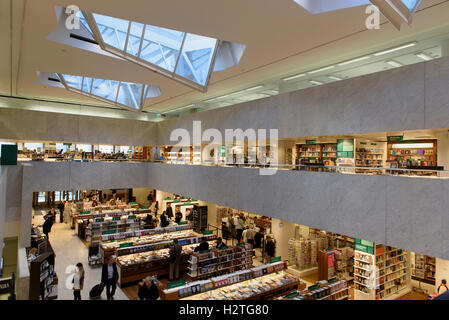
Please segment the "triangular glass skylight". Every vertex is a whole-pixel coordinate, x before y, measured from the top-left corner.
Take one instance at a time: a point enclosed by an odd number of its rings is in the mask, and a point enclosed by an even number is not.
[[[79,15],[81,24],[89,30],[102,49],[125,59],[130,60],[197,89],[205,91],[211,74],[213,70],[214,62],[220,40],[203,36],[122,19],[84,11]]]
[[[101,79],[81,76],[55,73],[40,73],[39,83],[60,87],[61,85],[70,91],[89,96],[98,100],[122,107],[134,111],[141,111],[147,98],[153,98],[161,95],[161,90],[156,86],[112,80]]]
[[[85,50],[134,62],[146,68],[164,75],[203,92],[207,90],[211,73],[215,71],[221,71],[239,64],[245,50],[245,45],[237,43],[151,25],[79,10],[76,14],[79,20],[79,28],[67,28],[66,23],[67,19],[71,19],[71,13],[67,12],[66,8],[59,6],[55,6],[55,11],[58,22],[58,28],[51,33],[46,39]]]

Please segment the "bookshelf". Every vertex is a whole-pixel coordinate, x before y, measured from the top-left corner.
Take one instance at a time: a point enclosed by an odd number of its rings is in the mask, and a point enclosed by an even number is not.
[[[374,168],[381,168],[385,166],[384,160],[385,150],[386,146],[385,143],[365,141],[358,141],[356,149],[355,158],[355,166],[359,167]],[[356,169],[356,173],[360,173],[381,174],[381,170]]]
[[[334,166],[336,162],[337,154],[337,143],[324,143],[316,144],[315,141],[310,141],[305,144],[296,144],[296,164],[313,164],[330,166]],[[317,171],[328,171],[328,168],[311,167],[313,168],[300,168],[300,170]]]
[[[387,147],[387,162],[390,168],[414,168],[418,169],[424,167],[437,167],[437,140],[420,140],[418,141],[408,141],[388,142]],[[415,171],[413,172],[407,172],[407,174],[426,175],[434,175],[437,173],[421,171]],[[396,171],[392,170],[392,172],[400,174],[405,172],[401,171]]]
[[[247,244],[243,246],[238,246],[221,249],[215,249],[208,252],[200,253],[194,252],[189,260],[188,275],[191,279],[196,280],[204,278],[208,278],[213,275],[217,276],[228,273],[231,273],[235,271],[248,269],[252,267],[252,257],[253,253],[251,245]]]
[[[356,240],[356,246],[354,268],[355,299],[368,300],[393,300],[411,291],[411,279],[409,261],[410,253],[400,249],[373,243],[372,247],[360,244],[360,238],[358,244]]]
[[[55,269],[55,255],[50,244],[48,243],[47,251],[44,252],[31,261],[30,266],[30,279],[29,300],[49,300],[56,299],[58,294],[58,278]]]

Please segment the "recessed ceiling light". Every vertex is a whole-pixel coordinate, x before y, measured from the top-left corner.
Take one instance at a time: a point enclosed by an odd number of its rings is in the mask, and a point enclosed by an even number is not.
[[[365,60],[370,58],[369,54],[368,56],[365,56],[361,57],[346,61],[339,63],[338,66],[341,66],[357,62]]]
[[[302,77],[306,75],[305,73],[301,73],[303,74],[299,74],[284,78],[281,80],[287,81],[295,79]]]
[[[312,80],[308,81],[312,84],[317,85],[323,85],[323,83],[318,81]]]
[[[319,72],[328,70],[333,68],[336,66],[327,66],[329,67],[325,67],[320,69],[313,70],[308,72],[310,74],[318,73]]]
[[[382,51],[372,54],[375,56],[378,56],[386,54],[400,50],[414,46],[418,43],[416,42],[413,42],[406,44],[396,47],[392,48]]]
[[[169,113],[185,109],[189,108],[194,106],[194,104],[190,104],[190,105],[185,106],[173,109],[166,112],[167,113]]]
[[[423,53],[420,53],[415,55],[423,60],[428,61],[432,59],[433,58],[428,55]]]
[[[329,79],[337,81],[343,80],[342,79],[336,76],[329,75],[331,76],[327,76]]]
[[[403,66],[401,63],[391,60],[386,62],[388,63],[388,64],[394,67],[399,67]]]
[[[251,91],[259,89],[263,87],[264,86],[261,85],[253,87],[243,90],[246,91]]]

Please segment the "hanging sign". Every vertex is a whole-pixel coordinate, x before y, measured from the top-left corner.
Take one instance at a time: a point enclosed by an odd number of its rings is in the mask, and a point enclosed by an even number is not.
[[[281,257],[280,256],[278,257],[274,257],[270,259],[270,263],[280,262],[281,261]]]
[[[306,140],[306,144],[308,145],[312,145],[316,144],[316,140]]]
[[[403,136],[388,136],[387,139],[388,142],[392,142],[403,141]]]

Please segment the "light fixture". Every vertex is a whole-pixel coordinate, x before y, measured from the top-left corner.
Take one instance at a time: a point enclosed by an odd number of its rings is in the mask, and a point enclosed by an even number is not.
[[[315,80],[311,80],[309,81],[311,84],[318,85],[323,85],[323,83]]]
[[[243,90],[246,91],[251,91],[259,89],[263,87],[262,85],[258,85],[258,86],[253,87]]]
[[[305,73],[301,73],[303,74],[299,74],[288,77],[281,79],[284,81],[288,81],[296,79],[302,77],[306,75]]]
[[[419,53],[415,55],[425,61],[428,61],[432,59],[433,58],[428,55],[423,53]]]
[[[372,54],[375,56],[379,56],[387,54],[393,52],[397,51],[414,46],[418,43],[416,42],[413,42],[402,45],[382,51]]]
[[[403,66],[401,63],[391,60],[386,62],[388,63],[388,64],[394,67],[399,67]]]
[[[194,104],[190,104],[190,105],[185,106],[169,110],[170,111],[166,111],[166,113],[176,112],[177,111],[189,108],[194,106]]]
[[[420,149],[429,148],[433,148],[433,143],[404,143],[402,144],[394,144],[393,143],[392,148],[401,149]],[[412,155],[419,155],[417,154],[409,154]]]
[[[346,61],[339,63],[338,62],[338,66],[342,66],[365,60],[370,58],[369,54],[368,56],[365,56],[361,57]]]
[[[331,65],[333,66],[330,66],[314,70],[307,72],[310,74],[318,73],[319,72],[328,70],[333,68],[336,66]]]
[[[336,76],[331,75],[326,77],[330,78],[329,79],[337,81],[343,80],[342,79]]]

